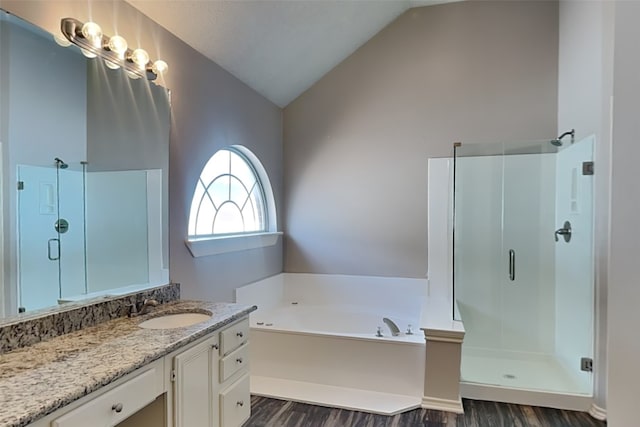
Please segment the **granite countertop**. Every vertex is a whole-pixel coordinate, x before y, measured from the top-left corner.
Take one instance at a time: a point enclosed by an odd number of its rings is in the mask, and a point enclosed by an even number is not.
[[[257,307],[237,304],[179,300],[158,306],[147,315],[131,318],[119,318],[0,355],[0,427],[21,427],[37,420],[153,361],[194,341],[254,311]],[[186,327],[159,330],[145,329],[136,326],[143,321],[164,314],[183,311],[200,312],[212,312],[210,320]]]

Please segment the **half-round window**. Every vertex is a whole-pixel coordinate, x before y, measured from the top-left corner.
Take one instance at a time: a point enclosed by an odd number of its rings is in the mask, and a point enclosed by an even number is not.
[[[269,212],[264,185],[256,168],[263,170],[257,159],[244,147],[232,146],[217,151],[206,164],[197,182],[191,205],[188,228],[189,239],[235,235],[239,234],[269,232]],[[269,195],[272,190],[268,187]]]

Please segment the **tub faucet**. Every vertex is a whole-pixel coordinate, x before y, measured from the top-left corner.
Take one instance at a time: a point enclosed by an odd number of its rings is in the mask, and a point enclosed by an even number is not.
[[[391,332],[392,336],[396,336],[400,335],[400,331],[397,325],[390,319],[385,317],[384,319],[383,317],[383,322],[388,326]]]
[[[136,303],[132,304],[130,307],[129,317],[134,317],[138,316],[143,315],[149,312],[151,307],[155,307],[159,304],[157,300],[153,299],[145,299],[142,304],[141,308],[138,311]]]

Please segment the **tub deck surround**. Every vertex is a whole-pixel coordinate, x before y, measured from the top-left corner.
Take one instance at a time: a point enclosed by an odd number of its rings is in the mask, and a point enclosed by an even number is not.
[[[152,362],[254,311],[256,306],[236,304],[178,300],[158,306],[149,314],[133,318],[121,317],[9,352],[0,355],[0,394],[3,407],[0,413],[0,427],[17,427],[24,426]],[[143,321],[161,315],[186,311],[209,312],[213,314],[209,320],[186,327],[160,330],[144,329],[137,325]]]
[[[451,299],[441,297],[433,297],[426,299],[421,312],[419,327],[424,333],[426,338],[443,341],[450,340],[453,342],[462,342],[465,334],[464,326],[462,321],[453,320]]]
[[[392,415],[421,406],[424,384],[425,339],[420,330],[421,307],[428,293],[427,279],[283,273],[248,285],[236,290],[236,301],[257,304],[259,309],[251,315],[251,390],[253,394],[387,415]],[[402,332],[399,336],[393,336],[383,321],[386,316],[394,321]],[[413,330],[412,336],[405,333],[410,323]],[[378,327],[382,328],[383,337],[375,336]]]
[[[236,301],[257,303],[260,309],[251,315],[252,377],[251,389],[254,394],[389,415],[420,407],[460,413],[463,409],[459,392],[461,346],[465,332],[462,323],[453,320],[451,298],[444,283],[425,279],[284,273],[236,289]],[[393,337],[382,320],[385,316],[394,321],[403,333],[411,323],[414,334]],[[376,337],[377,326],[382,326],[383,337]]]
[[[451,300],[446,297],[433,297],[426,300],[421,313],[420,328],[424,334],[426,346],[424,392],[422,399],[422,408],[439,410],[457,413],[463,413],[464,411],[460,394],[460,371],[463,339],[465,334],[465,330],[462,322],[454,320]]]
[[[394,313],[388,315],[397,325],[401,331],[399,336],[392,336],[390,329],[384,324],[378,310],[372,311],[360,306],[348,305],[319,305],[304,303],[283,305],[267,310],[260,309],[252,314],[250,324],[253,329],[268,332],[275,332],[324,336],[339,336],[346,339],[374,341],[379,343],[386,342],[393,344],[401,343],[406,344],[424,345],[424,338],[419,328],[418,313],[409,314],[405,313],[398,314]],[[377,337],[377,327],[381,328],[382,336]],[[410,324],[413,334],[405,334]]]
[[[154,299],[163,304],[180,299],[180,284],[173,283],[115,297],[109,295],[79,302],[70,302],[46,309],[14,316],[0,321],[0,355],[7,352],[44,341],[75,331],[128,315],[130,305],[134,303],[140,304],[145,298]]]

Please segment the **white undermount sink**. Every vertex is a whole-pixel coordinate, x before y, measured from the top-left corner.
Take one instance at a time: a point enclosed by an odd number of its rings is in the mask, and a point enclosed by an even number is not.
[[[186,312],[184,313],[173,313],[155,317],[140,323],[138,326],[147,329],[169,329],[188,326],[205,321],[211,318],[211,314],[198,313],[192,312]]]

